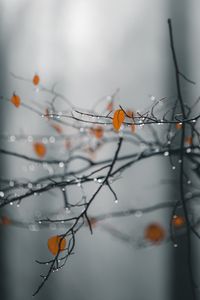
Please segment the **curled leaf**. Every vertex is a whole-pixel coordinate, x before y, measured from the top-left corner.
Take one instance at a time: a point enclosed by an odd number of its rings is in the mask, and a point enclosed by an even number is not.
[[[113,126],[116,131],[120,131],[119,130],[125,118],[125,114],[123,110],[119,109],[120,110],[116,110],[114,113],[113,119],[112,120]]]
[[[35,74],[32,80],[32,81],[34,85],[38,85],[40,81],[40,77],[36,74]]]
[[[61,237],[57,235],[55,236],[53,236],[48,239],[48,248],[51,253],[55,256],[59,251],[64,251],[66,247],[67,241],[66,243],[66,239]]]
[[[165,234],[165,230],[160,224],[154,223],[152,223],[148,225],[145,230],[145,239],[151,242],[152,243],[159,243],[165,238],[166,232]]]
[[[39,142],[37,142],[33,144],[33,146],[34,150],[37,155],[37,156],[42,157],[44,157],[46,153],[46,147],[43,143]]]
[[[19,96],[14,93],[13,94],[13,95],[10,100],[12,104],[16,106],[18,108],[20,106],[21,102],[21,100]]]

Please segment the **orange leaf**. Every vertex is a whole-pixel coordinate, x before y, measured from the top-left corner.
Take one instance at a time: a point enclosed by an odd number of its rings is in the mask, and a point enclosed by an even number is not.
[[[113,101],[109,102],[106,108],[108,111],[112,111],[113,109],[113,102],[111,102]]]
[[[51,126],[55,129],[58,134],[61,134],[63,131],[62,127],[58,124],[52,124]]]
[[[66,247],[67,241],[66,243],[66,239],[61,237],[57,235],[55,236],[53,236],[48,239],[48,248],[50,252],[54,255],[55,255],[60,251],[64,251]]]
[[[176,123],[176,129],[182,129],[182,123]]]
[[[101,139],[102,138],[104,133],[104,129],[100,126],[99,126],[95,128],[91,128],[91,134],[93,134],[97,139]]]
[[[46,148],[44,144],[40,142],[37,142],[33,144],[34,150],[37,155],[37,156],[41,157],[45,156],[46,152]]]
[[[20,106],[21,102],[21,100],[19,96],[14,93],[13,94],[13,95],[10,100],[12,104],[13,104],[18,108]]]
[[[192,144],[193,141],[192,136],[189,136],[185,138],[185,143],[189,145],[193,145]]]
[[[130,126],[132,134],[133,133],[135,133],[136,129],[136,128],[135,124],[131,124]]]
[[[2,216],[0,219],[0,224],[5,225],[10,225],[11,224],[11,220],[6,216]]]
[[[177,227],[182,227],[185,223],[185,218],[182,216],[176,216],[172,219],[172,223],[175,227],[179,228]]]
[[[133,118],[134,116],[134,112],[130,110],[127,110],[126,112],[126,116],[129,118]]]
[[[120,110],[116,110],[114,113],[113,120],[112,119],[113,126],[116,131],[120,131],[119,130],[125,118],[125,114],[123,110],[119,109]]]
[[[36,74],[35,75],[32,80],[32,81],[34,85],[38,85],[40,81],[40,77]]]
[[[158,243],[162,241],[165,237],[165,229],[160,225],[156,223],[151,223],[153,224],[148,225],[145,230],[145,239],[146,239],[153,243]]]

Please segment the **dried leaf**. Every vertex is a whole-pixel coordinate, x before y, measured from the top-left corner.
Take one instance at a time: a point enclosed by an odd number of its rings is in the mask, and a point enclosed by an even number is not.
[[[44,157],[46,153],[46,147],[43,143],[39,142],[37,142],[33,144],[34,150],[37,155],[37,156],[42,157]]]
[[[182,129],[182,123],[176,123],[176,128],[177,130]]]
[[[52,124],[51,126],[55,129],[58,134],[61,134],[63,131],[62,127],[58,124]]]
[[[109,111],[112,111],[113,109],[113,105],[114,107],[113,102],[114,101],[110,101],[107,105],[106,109]]]
[[[36,74],[35,74],[32,80],[32,81],[34,85],[38,85],[40,81],[40,77]]]
[[[193,140],[192,136],[189,136],[185,138],[185,143],[189,145],[192,145],[193,141]]]
[[[116,110],[114,113],[113,120],[112,119],[113,126],[116,131],[120,131],[119,130],[125,118],[125,114],[123,110],[119,109],[120,110]]]
[[[49,114],[49,109],[47,107],[45,110],[45,117],[49,120],[50,119]]]
[[[97,226],[97,222],[98,222],[96,218],[94,217],[90,217],[89,220],[92,227],[93,228],[95,228]]]
[[[146,227],[145,232],[145,239],[146,239],[151,242],[154,243],[158,243],[162,241],[165,237],[166,233],[165,234],[165,229],[159,224],[155,223],[151,223],[153,224],[150,224]]]
[[[101,126],[99,126],[95,128],[91,128],[91,134],[93,134],[97,139],[101,139],[103,137],[104,131],[103,127]]]
[[[10,225],[12,223],[10,219],[6,216],[2,216],[0,219],[0,224],[5,225]]]
[[[18,108],[20,106],[21,102],[21,100],[19,96],[14,93],[13,94],[13,95],[10,100],[12,104],[13,104]]]
[[[129,118],[133,118],[134,116],[134,112],[130,110],[127,110],[126,112],[126,116]]]
[[[136,129],[136,128],[135,124],[131,124],[130,126],[132,134],[133,133],[135,133]]]
[[[64,251],[66,247],[67,241],[66,243],[66,239],[61,237],[57,235],[55,236],[53,236],[48,239],[48,248],[51,253],[55,256],[59,251]]]
[[[65,142],[65,147],[67,150],[71,148],[72,146],[72,144],[70,140],[68,139],[66,139]]]

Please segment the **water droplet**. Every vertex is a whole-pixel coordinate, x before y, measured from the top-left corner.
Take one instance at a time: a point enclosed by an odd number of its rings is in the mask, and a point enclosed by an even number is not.
[[[27,138],[28,143],[29,142],[33,142],[33,137],[29,135]]]
[[[63,168],[64,166],[64,162],[60,162],[59,165],[60,168]]]
[[[30,231],[39,231],[39,228],[37,224],[29,224],[28,228],[29,228]]]
[[[4,196],[4,192],[2,191],[0,191],[0,197],[3,198]]]
[[[191,148],[187,148],[186,151],[186,153],[191,153],[192,149],[191,151]]]
[[[42,140],[43,143],[46,144],[48,143],[48,138],[47,137],[43,137]]]
[[[16,141],[16,137],[13,135],[11,136],[10,137],[10,142],[15,142]]]
[[[165,151],[164,154],[164,156],[169,156],[169,152],[167,151]]]
[[[27,186],[30,190],[33,186],[33,185],[30,181],[27,185]]]
[[[53,136],[52,135],[49,139],[50,144],[51,143],[55,143],[55,137]]]
[[[10,187],[14,187],[14,183],[15,185],[14,181],[10,181],[9,184]]]
[[[135,212],[135,216],[138,217],[138,218],[142,216],[143,212],[139,210]]]

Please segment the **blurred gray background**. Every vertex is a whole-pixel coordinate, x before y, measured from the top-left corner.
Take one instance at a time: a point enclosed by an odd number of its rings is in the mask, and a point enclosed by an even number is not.
[[[111,94],[116,88],[120,88],[119,98],[124,100],[122,104],[138,110],[150,105],[149,95],[159,97],[175,95],[174,75],[168,36],[167,18],[171,17],[173,21],[176,47],[181,69],[198,83],[200,76],[197,66],[200,42],[198,13],[200,6],[199,1],[135,0],[33,0],[0,0],[0,94],[10,97],[14,91],[19,91],[24,99],[30,94],[30,86],[11,77],[10,72],[29,78],[37,71],[45,85],[49,86],[60,80],[65,83],[61,86],[62,92],[76,105],[88,108],[100,97]],[[141,249],[124,243],[97,227],[92,237],[86,228],[78,237],[75,254],[63,270],[51,278],[36,299],[111,300],[150,300],[191,299],[184,259],[184,244],[176,249],[167,244]],[[15,228],[7,228],[0,231],[1,246],[0,251],[0,279],[1,297],[5,300],[28,300],[39,281],[40,269],[33,260],[47,258],[46,242],[49,231],[34,232]],[[119,196],[119,208],[138,207],[169,200],[177,193],[167,185],[159,184],[161,178],[169,178],[173,176],[170,168],[166,168],[163,160],[152,159],[126,172],[123,179],[114,185]],[[25,134],[38,133],[48,133],[48,130],[39,119],[23,110],[19,112],[1,103],[0,110],[0,119],[1,133],[16,134],[22,130]],[[157,220],[167,225],[169,213],[159,211],[148,216],[135,217],[130,220],[119,220],[117,225],[128,233],[140,238],[147,222]],[[2,177],[17,176],[21,171],[21,177],[26,177],[20,163],[1,156],[1,173]],[[15,216],[25,220],[40,209],[39,202],[34,205],[26,203],[23,209],[9,208]],[[109,193],[104,192],[103,197],[104,201],[98,198],[99,204],[92,210],[97,213],[97,208],[104,212],[116,209]],[[17,146],[13,143],[8,149],[24,152],[29,151],[26,145]],[[188,84],[185,90],[187,97],[198,94],[199,84],[190,91]],[[32,178],[37,175],[33,172]]]

